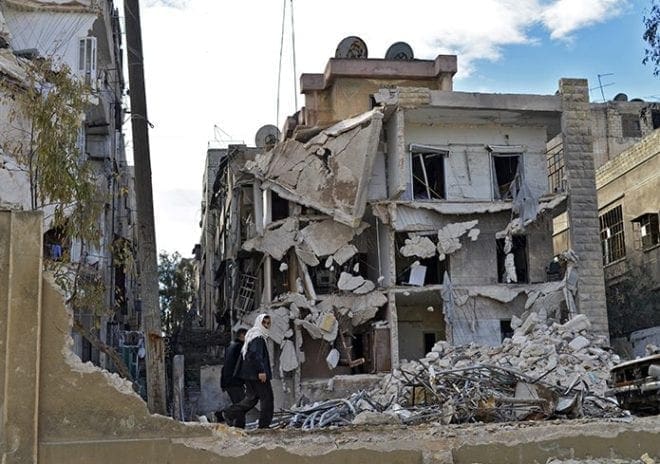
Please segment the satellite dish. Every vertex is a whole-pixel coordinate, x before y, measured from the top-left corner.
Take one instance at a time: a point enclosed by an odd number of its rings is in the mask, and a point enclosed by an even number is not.
[[[280,131],[276,126],[268,124],[261,127],[257,132],[255,136],[255,146],[259,148],[272,148],[280,139]]]
[[[385,59],[390,60],[414,60],[414,54],[412,49],[410,45],[405,42],[396,42],[389,47],[386,53]]]
[[[365,42],[360,38],[356,36],[350,36],[343,39],[336,48],[335,58],[354,59],[368,59],[368,50]]]
[[[628,96],[624,93],[619,93],[614,97],[614,101],[618,101],[627,102],[628,100]]]

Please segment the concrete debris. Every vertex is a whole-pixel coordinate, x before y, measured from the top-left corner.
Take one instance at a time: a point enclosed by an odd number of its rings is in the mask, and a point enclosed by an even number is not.
[[[337,285],[340,290],[351,291],[355,290],[359,287],[365,283],[365,279],[360,276],[354,276],[346,272],[342,272],[338,281]]]
[[[279,267],[279,271],[282,272],[284,272],[288,270],[288,264],[286,262],[282,262]]]
[[[296,245],[295,250],[297,256],[305,265],[309,266],[314,267],[320,264],[319,260],[316,256],[305,243]]]
[[[360,224],[366,205],[368,184],[373,167],[381,131],[383,114],[378,108],[356,117],[342,121],[324,130],[305,143],[292,139],[287,139],[275,146],[272,150],[257,157],[254,162],[246,162],[246,170],[265,182],[281,197],[299,204],[311,207],[332,217],[337,221],[354,228]]]
[[[340,354],[338,350],[334,348],[329,352],[329,353],[327,357],[326,358],[326,362],[331,370],[336,368],[340,359]]]
[[[336,251],[332,258],[338,265],[342,265],[355,255],[359,251],[354,245],[350,244],[346,244]]]
[[[333,262],[334,256],[328,256],[328,257],[325,262],[324,266],[326,269],[330,269],[333,265]]]
[[[329,219],[309,225],[301,230],[300,234],[303,240],[317,257],[321,257],[335,254],[351,240],[356,235],[360,235],[368,225],[364,223],[358,227],[353,228]]]
[[[430,353],[420,360],[405,363],[384,378],[380,385],[368,392],[361,391],[348,398],[297,408],[286,419],[287,425],[306,429],[353,423],[369,423],[386,419],[385,414],[407,425],[434,421],[439,423],[494,422],[559,418],[598,417],[621,417],[626,415],[612,400],[603,397],[610,368],[619,362],[618,356],[608,351],[603,337],[593,335],[583,330],[586,318],[581,316],[563,325],[541,323],[535,313],[530,313],[514,332],[514,339],[505,339],[500,347],[486,347],[477,345],[453,346],[444,341],[436,343]],[[588,344],[571,342],[584,339]]]
[[[473,228],[468,231],[468,236],[472,241],[476,241],[477,240],[480,233],[480,229],[476,228]]]
[[[515,264],[514,260],[514,256],[511,252],[505,255],[505,274],[507,283],[517,283],[517,276]]]
[[[375,285],[372,281],[368,280],[365,280],[363,284],[357,288],[352,291],[356,294],[361,295],[371,292],[375,289]]]
[[[446,255],[453,253],[461,248],[461,244],[459,238],[478,224],[478,220],[450,224],[442,228],[438,232],[438,242],[437,247],[440,261],[444,260]]]
[[[247,251],[259,251],[267,254],[278,261],[282,260],[284,256],[291,247],[295,245],[295,239],[298,232],[298,226],[297,221],[293,218],[287,218],[284,222],[272,229],[267,229],[262,236],[253,238],[244,242],[242,248]]]
[[[290,340],[285,340],[281,347],[281,352],[279,360],[280,369],[284,372],[288,372],[295,371],[299,364],[294,343]]]
[[[358,413],[352,421],[352,425],[384,425],[391,424],[400,422],[396,418],[396,416],[375,411],[366,410]]]
[[[581,335],[575,337],[568,345],[572,350],[577,351],[578,351],[590,345],[590,341],[585,337]]]
[[[562,332],[568,332],[578,333],[584,330],[588,330],[591,328],[591,324],[589,320],[586,315],[581,314],[574,317],[559,327]]]
[[[436,246],[428,237],[416,235],[413,235],[409,238],[405,239],[405,244],[400,250],[401,254],[406,257],[410,257],[413,256],[423,258],[429,258],[435,256],[436,252]]]
[[[564,325],[554,323],[550,325],[540,322],[536,313],[530,313],[515,331],[512,339],[505,339],[500,347],[484,347],[473,344],[458,347],[454,347],[445,342],[438,342],[433,349],[434,355],[401,366],[401,372],[393,372],[390,383],[394,382],[398,389],[409,373],[422,374],[434,366],[436,378],[444,372],[453,374],[458,369],[473,369],[478,370],[486,366],[495,370],[502,369],[509,373],[522,376],[553,391],[560,392],[559,398],[580,390],[584,396],[584,415],[592,415],[618,413],[603,396],[606,391],[610,368],[620,361],[618,356],[610,352],[605,339],[586,332],[579,333],[586,319],[585,315],[580,315],[575,323],[569,322]],[[391,386],[386,386],[385,393],[390,395],[394,391]],[[406,395],[411,395],[413,391],[407,391]],[[571,330],[572,326],[580,330]],[[408,401],[412,401],[411,397],[407,396]]]

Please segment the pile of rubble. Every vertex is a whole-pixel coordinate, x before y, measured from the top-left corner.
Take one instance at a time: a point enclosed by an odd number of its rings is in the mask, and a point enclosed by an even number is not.
[[[352,423],[396,423],[413,424],[433,421],[442,423],[491,422],[553,418],[614,417],[626,415],[613,400],[603,397],[610,368],[619,362],[619,357],[608,350],[606,338],[589,333],[590,323],[586,316],[578,315],[564,324],[542,322],[536,313],[530,312],[523,320],[516,318],[511,322],[515,333],[498,347],[484,347],[473,344],[455,347],[446,342],[438,342],[424,358],[403,364],[385,377],[379,387],[370,392],[360,392],[346,399],[300,407],[282,417],[283,423],[311,428]]]

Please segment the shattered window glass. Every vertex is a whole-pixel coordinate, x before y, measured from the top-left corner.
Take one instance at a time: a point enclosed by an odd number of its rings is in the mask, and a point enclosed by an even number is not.
[[[509,200],[513,197],[511,188],[513,183],[519,180],[520,176],[518,174],[520,162],[520,155],[509,155],[493,154],[492,160],[493,164],[494,197],[497,199]]]
[[[426,200],[445,199],[444,155],[439,153],[412,153],[412,175],[413,197],[416,200]]]

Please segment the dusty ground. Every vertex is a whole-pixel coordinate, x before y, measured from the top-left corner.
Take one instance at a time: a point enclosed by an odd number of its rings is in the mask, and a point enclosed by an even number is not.
[[[243,457],[247,455],[286,459],[287,455],[297,462],[302,457],[332,456],[343,450],[359,460],[351,462],[370,462],[369,452],[400,456],[391,462],[412,463],[550,463],[556,464],[583,463],[617,464],[627,462],[652,463],[641,459],[646,454],[660,464],[660,417],[655,417],[620,420],[590,420],[523,422],[500,424],[400,426],[358,426],[308,432],[297,430],[284,430],[244,432],[221,425],[216,427],[216,438],[182,441],[188,446],[209,450],[222,456]],[[323,462],[349,462],[342,459]],[[361,454],[367,460],[359,461]],[[271,451],[264,455],[264,449]]]

